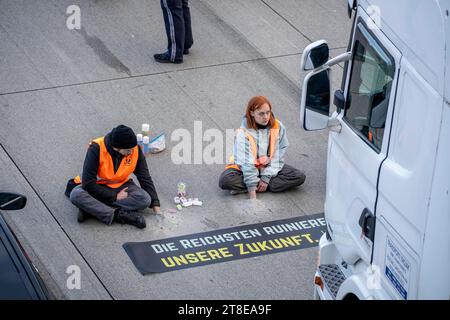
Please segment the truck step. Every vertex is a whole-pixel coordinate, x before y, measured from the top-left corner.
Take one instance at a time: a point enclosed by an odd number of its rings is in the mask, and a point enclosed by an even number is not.
[[[338,265],[334,264],[326,264],[322,265],[319,265],[319,271],[323,281],[328,290],[332,294],[334,299],[336,298],[338,290],[346,278],[344,274],[341,271]]]

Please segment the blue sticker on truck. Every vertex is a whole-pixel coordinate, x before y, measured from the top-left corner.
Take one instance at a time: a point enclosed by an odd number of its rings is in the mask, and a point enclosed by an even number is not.
[[[411,265],[406,256],[402,251],[398,245],[396,245],[388,236],[386,246],[385,275],[390,281],[394,288],[395,288],[402,298],[406,300],[408,296],[408,292],[407,291],[409,283]]]
[[[400,294],[406,301],[407,298],[407,292],[402,286],[399,281],[394,275],[388,267],[386,265],[385,272],[385,273],[388,279],[389,279]]]

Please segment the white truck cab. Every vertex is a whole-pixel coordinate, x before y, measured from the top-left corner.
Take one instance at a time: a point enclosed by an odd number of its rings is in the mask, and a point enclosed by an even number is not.
[[[325,210],[328,231],[320,240],[318,266],[314,280],[315,298],[319,299],[450,299],[450,83],[450,0],[395,0],[349,0],[349,16],[353,15],[354,21],[347,52],[329,60],[327,41],[321,40],[310,44],[302,54],[301,69],[309,72],[303,82],[300,113],[301,123],[305,130],[329,129]],[[330,117],[332,91],[330,83],[331,66],[344,62],[341,88],[334,93],[335,110]]]

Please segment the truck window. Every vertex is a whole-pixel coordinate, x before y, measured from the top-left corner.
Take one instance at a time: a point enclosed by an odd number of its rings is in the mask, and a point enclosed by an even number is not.
[[[382,144],[390,94],[395,71],[395,64],[393,59],[377,42],[370,34],[360,22],[355,35],[354,55],[352,61],[352,66],[345,114],[344,118],[349,125],[358,133],[360,137],[370,145],[376,152],[380,152]]]

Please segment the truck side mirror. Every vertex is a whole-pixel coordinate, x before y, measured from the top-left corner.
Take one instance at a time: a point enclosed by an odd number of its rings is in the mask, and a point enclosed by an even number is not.
[[[0,195],[0,209],[3,210],[18,210],[24,208],[28,199],[25,196],[17,194],[11,193],[1,192]]]
[[[307,71],[315,69],[323,65],[328,61],[329,57],[329,48],[325,40],[320,40],[315,42],[314,42],[307,46],[304,50],[302,54],[301,63],[301,68],[303,71]]]
[[[325,69],[318,72],[312,72],[306,76],[303,84],[301,102],[301,108],[300,112],[301,116],[301,122],[304,129],[309,131],[312,130],[318,130],[326,128],[328,124],[330,109],[330,84],[329,69]]]
[[[345,104],[345,99],[344,94],[342,90],[336,90],[334,94],[334,104],[337,108],[337,112],[340,113],[343,108],[344,110]]]
[[[351,18],[352,10],[356,9],[357,5],[357,1],[355,0],[348,0],[347,10],[348,12],[348,17]]]

